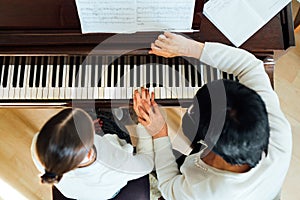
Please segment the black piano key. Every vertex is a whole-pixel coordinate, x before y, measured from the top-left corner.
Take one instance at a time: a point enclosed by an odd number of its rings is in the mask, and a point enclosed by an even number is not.
[[[29,87],[33,87],[34,78],[35,70],[36,57],[34,56],[31,57],[30,68],[29,83]]]
[[[112,60],[111,56],[108,56],[108,61],[107,59],[108,63],[107,62],[108,66],[108,73],[107,71],[108,76],[106,80],[107,81],[106,85],[108,86],[106,87],[112,87],[111,83],[112,71]]]
[[[97,75],[95,69],[96,61],[96,57],[94,56],[89,56],[85,59],[88,59],[88,64],[92,65],[91,66],[90,71],[91,69],[91,74],[90,81],[91,79],[90,83],[90,87],[94,87],[96,86],[95,83],[95,76]]]
[[[74,74],[76,78],[75,79],[75,87],[78,87],[79,85],[79,72],[81,61],[81,60],[80,56],[76,56],[75,61],[75,74]]]
[[[58,87],[62,87],[63,83],[64,74],[63,73],[65,66],[66,62],[65,64],[66,61],[64,56],[60,56],[59,61],[59,66],[60,64],[59,70],[58,83]]]
[[[151,84],[150,76],[151,72],[152,74],[150,67],[150,60],[149,56],[145,57],[144,55],[143,58],[144,59],[146,60],[145,67],[146,65],[146,87],[149,88],[152,83]]]
[[[13,56],[14,59],[13,64],[14,64],[13,71],[13,75],[12,86],[15,88],[17,85],[18,78],[19,64],[20,59],[19,56]]]
[[[234,80],[234,78],[233,74],[229,74],[229,80]]]
[[[38,56],[37,59],[36,67],[35,80],[35,87],[39,87],[40,86],[41,72],[42,57],[40,56]]]
[[[174,61],[173,61],[175,65],[175,87],[179,87],[180,80],[178,79],[180,78],[179,73],[179,61],[178,57],[173,58]]]
[[[119,80],[120,82],[120,78],[118,76],[118,72],[119,64],[118,66],[119,60],[118,58],[114,58],[114,60],[112,64],[112,66],[114,69],[114,74],[111,76],[115,76],[114,77],[113,87],[116,87],[118,82]]]
[[[201,67],[200,63],[198,63],[200,62],[196,63],[197,67],[197,71],[198,85],[196,86],[201,87],[202,85],[201,79],[202,81]]]
[[[187,60],[185,58],[184,60],[184,72],[185,80],[184,78],[185,82],[185,87],[189,87],[189,64]]]
[[[42,87],[46,87],[47,82],[47,78],[48,72],[47,73],[48,69],[48,56],[44,56],[43,58],[43,62],[42,77]]]
[[[3,75],[3,80],[2,85],[4,88],[7,87],[8,73],[9,69],[10,59],[11,57],[6,56],[5,59],[4,66],[5,64]]]
[[[153,87],[158,87],[156,74],[157,72],[157,67],[155,63],[154,62],[152,54],[150,57],[150,62],[152,66],[152,73],[153,83]]]
[[[130,81],[130,87],[133,87],[134,83],[134,63],[135,61],[134,56],[130,56],[130,78],[131,76]]]
[[[25,75],[25,69],[26,61],[27,57],[26,56],[22,56],[21,59],[21,63],[20,68],[21,66],[20,71],[21,69],[20,73],[19,82],[19,86],[21,89],[24,85],[24,80],[26,80],[26,77],[24,77]]]
[[[97,79],[96,79],[98,83],[97,86],[99,87],[103,87],[101,84],[102,80],[101,82],[101,79],[104,78],[104,74],[102,74],[103,57],[101,56],[96,57],[98,58],[98,74]]]
[[[120,87],[125,87],[125,78],[124,74],[125,76],[124,71],[125,63],[124,59],[125,60],[124,56],[121,56],[120,59],[120,80],[119,78],[120,83]]]
[[[137,73],[136,79],[137,77],[136,82],[136,86],[138,87],[142,86],[141,83],[141,56],[135,56],[136,60],[135,58],[136,66],[137,66],[136,69],[136,75]]]
[[[57,70],[58,66],[57,68],[58,62],[58,56],[54,56],[53,61],[53,65],[52,80],[52,85],[50,86],[55,87],[56,87],[57,72]]]
[[[82,65],[81,70],[80,74],[81,72],[81,87],[85,87],[86,72],[87,71],[86,64],[87,64],[86,61],[82,61],[85,59],[83,57],[81,60]]]
[[[163,62],[162,57],[157,57],[156,55],[156,62],[159,69],[159,87],[164,87],[164,79],[165,77],[163,75],[163,71],[164,69],[162,64]]]
[[[72,87],[73,86],[72,84],[73,76],[74,62],[75,58],[74,56],[70,56],[69,59],[69,74],[68,87]]]
[[[195,81],[196,83],[195,78],[196,80],[195,73],[195,68],[193,64],[191,63],[189,67],[190,67],[191,73],[191,81],[190,79],[191,83],[191,86],[194,87],[195,87],[196,84]]]
[[[169,87],[173,87],[173,72],[172,74],[173,68],[173,63],[171,59],[167,59],[168,66],[168,70],[166,71],[168,71],[169,83],[168,82],[169,86],[168,84]]]

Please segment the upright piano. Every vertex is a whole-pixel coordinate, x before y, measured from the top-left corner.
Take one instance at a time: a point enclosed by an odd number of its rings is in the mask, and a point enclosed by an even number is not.
[[[80,23],[74,0],[0,0],[0,106],[78,106],[83,107],[93,105],[97,107],[115,107],[131,105],[132,92],[136,88],[143,86],[155,91],[159,103],[163,105],[183,105],[188,104],[199,87],[206,83],[219,78],[236,79],[231,75],[218,71],[195,60],[186,58],[174,58],[168,59],[148,54],[150,45],[160,33],[156,32],[141,32],[133,34],[115,34],[107,33],[81,34]],[[290,47],[295,45],[291,12],[291,5],[289,4],[240,47],[253,53],[259,58],[265,61],[266,70],[273,82],[274,57],[277,52],[284,51]],[[204,0],[196,0],[192,29],[200,31],[191,33],[185,33],[186,36],[201,42],[212,41],[233,45],[202,13]]]

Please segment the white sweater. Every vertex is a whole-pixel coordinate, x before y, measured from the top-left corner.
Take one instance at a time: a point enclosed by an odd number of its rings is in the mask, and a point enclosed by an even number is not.
[[[64,174],[62,178],[56,186],[65,197],[83,200],[94,200],[109,199],[117,192],[126,185],[128,181],[141,177],[151,172],[154,166],[153,157],[153,148],[152,139],[142,125],[138,125],[136,132],[138,137],[137,146],[137,154],[133,156],[133,147],[124,140],[119,139],[116,135],[107,134],[102,137],[98,135],[95,135],[94,145],[95,145],[97,152],[97,157],[95,162],[89,166],[81,168],[77,168]],[[36,134],[32,142],[31,151],[33,160],[39,171],[43,174],[45,171],[38,158],[35,150],[37,135],[39,134]]]
[[[168,200],[187,200],[192,199],[199,200],[203,199],[208,200],[212,199],[233,200],[249,199],[250,200],[270,200],[274,198],[280,190],[288,169],[291,157],[292,140],[291,139],[291,129],[289,124],[281,110],[278,98],[271,86],[262,62],[246,51],[216,43],[205,43],[203,51],[200,60],[205,63],[226,72],[231,73],[238,77],[239,81],[243,84],[256,91],[262,98],[265,102],[268,114],[270,128],[269,151],[267,157],[264,156],[257,166],[245,173],[235,173],[227,171],[219,170],[207,165],[199,158],[199,154],[195,154],[188,156],[179,171],[172,152],[172,148],[169,137],[163,137],[154,140],[155,160],[155,165],[159,182],[159,187],[164,198]],[[197,166],[194,161],[198,162]]]

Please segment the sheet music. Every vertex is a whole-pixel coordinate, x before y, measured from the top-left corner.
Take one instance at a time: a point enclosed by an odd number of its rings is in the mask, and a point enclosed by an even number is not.
[[[138,31],[153,31],[170,30],[175,32],[178,31],[191,31],[195,1],[196,0],[163,0],[165,1],[157,0],[108,0],[76,0],[77,8],[81,24],[82,33],[95,33],[99,32],[114,33],[130,33]]]
[[[241,45],[256,32],[273,17],[292,0],[226,0],[211,0],[204,4],[203,14],[225,35],[234,45],[238,47]]]
[[[82,33],[105,32],[109,33],[113,33],[118,32],[118,33],[131,32],[136,32],[136,1],[128,0],[76,0],[76,4],[81,24]]]
[[[194,10],[195,0],[137,0],[137,26],[138,30],[144,31],[149,30],[170,30],[174,31],[179,30],[191,30]]]

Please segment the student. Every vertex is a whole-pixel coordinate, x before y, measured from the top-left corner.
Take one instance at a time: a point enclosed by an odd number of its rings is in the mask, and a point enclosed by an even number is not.
[[[246,51],[217,43],[206,42],[205,44],[188,39],[182,36],[166,32],[162,35],[152,44],[150,53],[166,57],[182,56],[193,57],[209,65],[238,77],[239,82],[227,81],[216,81],[201,88],[195,96],[193,103],[184,116],[182,122],[182,129],[185,134],[195,133],[193,142],[194,150],[190,155],[186,157],[179,171],[177,166],[168,134],[168,129],[154,99],[154,94],[150,101],[148,92],[142,96],[136,91],[134,99],[136,109],[138,109],[139,120],[153,137],[155,156],[155,165],[160,189],[163,197],[168,200],[188,199],[231,199],[249,199],[272,200],[279,193],[288,169],[291,157],[291,150],[292,146],[290,125],[282,113],[277,96],[272,88],[262,62]]]
[[[33,160],[36,166],[42,174],[41,179],[42,183],[54,184],[65,197],[76,199],[86,199],[90,200],[97,199],[110,199],[117,195],[120,190],[126,185],[129,180],[136,179],[145,175],[152,171],[154,166],[152,140],[143,127],[144,126],[138,125],[136,130],[138,138],[136,149],[137,153],[133,156],[133,147],[124,140],[119,139],[117,135],[106,134],[102,137],[94,134],[94,125],[90,116],[84,110],[73,108],[66,108],[51,118],[33,138],[31,150]]]

